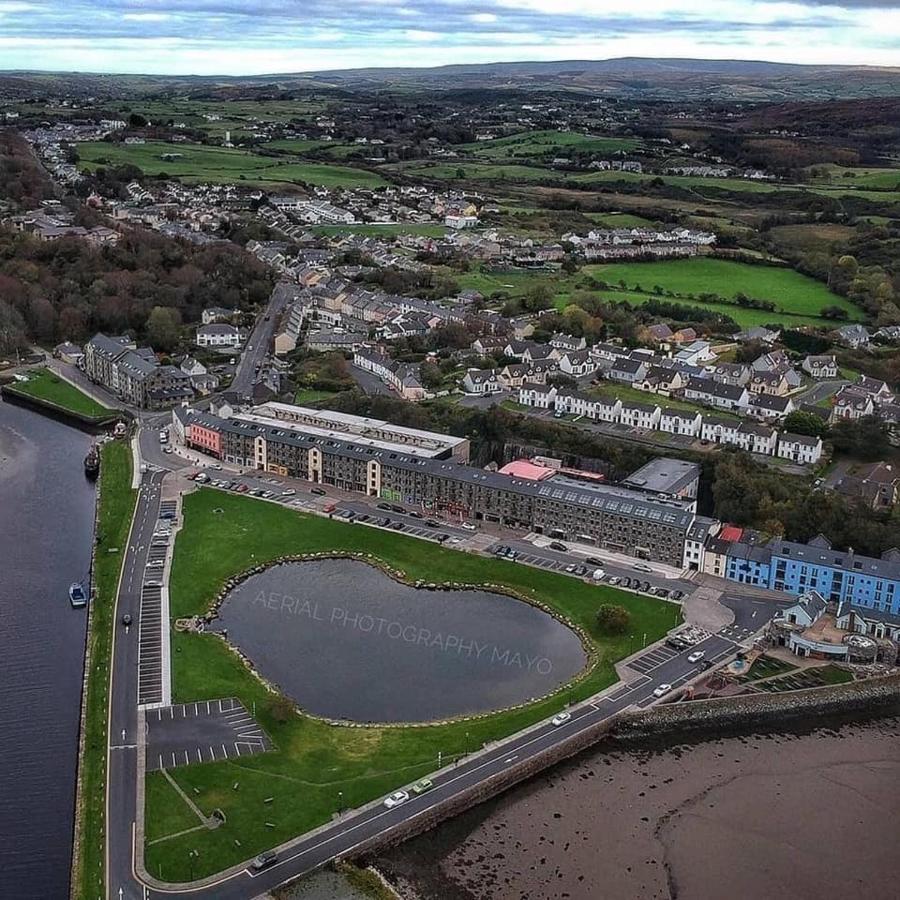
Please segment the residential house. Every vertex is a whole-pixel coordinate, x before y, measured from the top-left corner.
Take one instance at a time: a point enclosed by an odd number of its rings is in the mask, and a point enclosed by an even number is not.
[[[738,444],[738,430],[741,423],[737,420],[714,416],[703,416],[700,433],[701,439],[710,443],[723,444]]]
[[[480,370],[476,369],[469,369],[461,382],[465,393],[486,395],[499,392],[503,390],[503,385],[498,376],[497,370],[489,369]]]
[[[786,459],[803,464],[815,464],[821,459],[823,445],[821,438],[784,432],[779,432],[777,456]]]
[[[715,381],[711,379],[703,379],[691,377],[685,387],[684,398],[722,409],[731,410],[744,410],[749,402],[749,393],[745,387]]]
[[[655,405],[632,402],[622,402],[619,418],[620,423],[627,426],[651,430],[657,428],[661,413],[660,408]]]
[[[779,397],[785,397],[790,391],[787,376],[784,371],[754,371],[747,385],[749,392],[756,394],[764,394]]]
[[[714,360],[717,356],[712,350],[709,342],[702,340],[695,340],[685,346],[676,353],[675,359],[692,365],[697,365]]]
[[[839,369],[836,359],[833,355],[808,355],[803,361],[801,365],[802,370],[806,372],[812,377],[818,379],[833,379],[838,377]]]
[[[699,412],[666,407],[661,412],[658,426],[660,431],[680,435],[695,437],[700,436],[702,419]]]
[[[736,445],[747,451],[764,455],[775,455],[778,434],[775,430],[765,425],[748,422],[742,422],[737,431]]]
[[[747,414],[763,421],[781,419],[796,409],[796,405],[792,398],[787,396],[772,396],[767,394],[760,393],[751,395],[749,403],[746,409]]]
[[[691,343],[697,339],[697,334],[694,328],[690,327],[686,327],[675,331],[671,338],[671,343],[680,344]]]
[[[550,341],[550,346],[562,351],[580,351],[586,349],[587,345],[586,341],[584,337],[577,337],[561,333],[558,333],[553,335]]]
[[[208,374],[208,370],[206,366],[191,356],[187,356],[180,362],[180,370],[190,377]]]
[[[211,307],[203,310],[201,314],[202,325],[214,324],[213,323],[230,321],[235,315],[240,314],[238,310],[219,307]]]
[[[644,362],[638,359],[634,359],[627,357],[618,357],[613,360],[612,364],[607,373],[607,377],[612,380],[626,384],[632,384],[643,381],[646,376],[648,369],[648,365]]]
[[[675,334],[669,325],[665,323],[659,323],[648,326],[647,330],[652,340],[658,345],[664,347],[669,347]]]
[[[773,331],[763,326],[754,326],[737,333],[733,339],[741,343],[748,343],[754,341],[758,341],[770,345],[774,344],[779,338],[781,333],[780,331]]]
[[[866,348],[870,341],[870,335],[868,330],[864,325],[858,324],[846,325],[836,330],[835,335],[836,339],[844,345],[853,349]]]
[[[656,365],[652,365],[648,369],[643,380],[634,384],[635,388],[668,397],[685,387],[687,380],[677,369]]]
[[[835,491],[851,498],[861,500],[874,510],[886,510],[896,506],[900,498],[900,468],[895,464],[883,462],[856,465],[843,474],[834,487]]]
[[[201,325],[196,331],[195,342],[197,346],[205,348],[216,347],[227,347],[236,348],[241,345],[241,335],[239,329],[229,324],[216,323],[216,324]]]
[[[542,409],[549,409],[554,407],[554,403],[558,392],[556,386],[548,386],[531,382],[526,382],[521,385],[519,389],[518,400],[520,404]]]
[[[85,354],[83,348],[71,342],[64,342],[54,347],[54,355],[63,362],[70,365],[79,366],[84,359]]]
[[[750,379],[751,373],[750,368],[742,364],[728,363],[721,362],[709,368],[709,377],[716,381],[737,386],[746,385]]]
[[[582,349],[575,351],[570,350],[564,351],[558,362],[560,371],[573,377],[580,377],[595,372],[596,366],[591,356],[587,350]]]
[[[842,388],[835,396],[831,415],[832,421],[838,421],[842,419],[849,419],[854,420],[873,415],[875,410],[875,405],[871,396],[856,385],[850,385]]]
[[[861,375],[853,386],[865,392],[872,397],[873,401],[876,405],[887,403],[892,403],[895,398],[894,392],[885,382],[878,379],[871,378],[865,375]]]

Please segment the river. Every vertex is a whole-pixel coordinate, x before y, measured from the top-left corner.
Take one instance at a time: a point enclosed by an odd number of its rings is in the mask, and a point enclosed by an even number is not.
[[[71,609],[67,593],[70,582],[84,579],[89,569],[94,517],[94,487],[84,478],[82,460],[92,440],[88,435],[34,412],[0,401],[0,711],[0,898],[55,900],[67,897],[70,870],[86,611]]]

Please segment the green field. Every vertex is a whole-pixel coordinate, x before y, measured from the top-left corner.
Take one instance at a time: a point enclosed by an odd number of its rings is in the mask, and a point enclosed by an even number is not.
[[[819,186],[826,186],[838,188],[878,190],[891,191],[900,191],[900,168],[872,168],[858,167],[848,168],[835,165],[829,167],[827,176],[812,177],[812,184]]]
[[[84,713],[83,751],[79,761],[80,807],[78,853],[73,864],[73,884],[78,885],[77,897],[105,897],[105,824],[107,722],[112,633],[115,627],[114,606],[119,577],[137,494],[132,488],[132,454],[128,443],[117,441],[104,444],[101,451],[100,495],[101,499],[97,524],[95,565],[93,573],[95,592],[91,602],[91,630],[89,638],[90,669]]]
[[[797,316],[818,319],[822,308],[829,306],[837,306],[847,311],[849,319],[863,319],[862,311],[844,298],[830,292],[825,285],[790,269],[702,257],[683,260],[619,263],[586,266],[583,271],[614,286],[624,280],[627,293],[652,295],[656,285],[682,296],[673,298],[676,302],[692,303],[690,294],[714,293],[728,300],[740,292],[756,299],[775,301],[777,311],[745,310],[735,306],[727,306],[730,315],[737,320],[738,314],[744,312],[761,312],[766,322]]]
[[[213,831],[202,830],[147,845],[147,868],[153,875],[173,882],[190,878],[188,851],[195,850],[194,876],[210,874],[328,821],[336,811],[341,791],[344,806],[356,807],[436,769],[439,750],[446,762],[555,713],[567,702],[587,697],[616,680],[613,662],[631,651],[630,637],[608,638],[595,633],[594,618],[600,602],[616,602],[632,612],[630,631],[655,641],[678,622],[679,608],[659,601],[506,562],[442,548],[405,536],[300,514],[268,503],[210,490],[201,490],[185,498],[184,526],[177,536],[171,580],[171,615],[182,616],[202,612],[229,576],[287,553],[340,551],[369,553],[414,579],[501,584],[544,603],[578,623],[591,637],[593,662],[585,674],[561,692],[524,708],[453,723],[420,727],[386,726],[342,727],[302,715],[280,716],[271,695],[216,635],[173,633],[173,678],[177,702],[236,696],[253,709],[278,750],[233,762],[204,764],[171,770],[175,780],[206,814],[218,807],[226,813],[227,822]],[[184,817],[173,820],[170,791],[155,783],[147,792],[147,820],[172,821],[173,832],[179,830]],[[163,776],[149,775],[148,785]]]
[[[652,220],[631,213],[613,212],[607,213],[585,213],[586,218],[598,225],[607,228],[625,228],[644,227],[653,224]]]
[[[107,419],[115,415],[115,411],[92,398],[48,369],[31,371],[27,382],[17,382],[9,386],[16,392],[40,399],[83,417],[100,420]]]
[[[562,155],[567,149],[579,152],[608,153],[627,152],[633,150],[640,145],[640,141],[632,138],[607,137],[560,131],[540,130],[519,133],[490,140],[459,145],[457,149],[471,153],[476,156],[500,160]]]
[[[193,182],[231,183],[241,181],[253,183],[295,183],[304,182],[321,186],[378,187],[387,183],[379,175],[362,169],[292,160],[288,157],[267,157],[242,150],[192,144],[173,144],[162,142],[128,145],[123,143],[87,142],[78,144],[79,166],[82,170],[91,171],[103,165],[134,165],[147,175],[156,176],[163,174]],[[173,159],[164,159],[163,155],[173,155]]]

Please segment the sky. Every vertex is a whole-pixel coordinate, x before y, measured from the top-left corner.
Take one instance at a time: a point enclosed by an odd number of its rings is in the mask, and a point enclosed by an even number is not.
[[[900,65],[900,0],[796,0],[787,3],[755,0],[431,0],[37,0],[0,0],[0,68],[133,73],[228,75],[280,73],[364,67],[431,66],[456,63],[613,58],[622,56],[754,59],[794,63]]]

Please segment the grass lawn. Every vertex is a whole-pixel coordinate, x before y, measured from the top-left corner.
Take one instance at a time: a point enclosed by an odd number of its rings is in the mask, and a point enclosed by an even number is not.
[[[628,292],[651,293],[657,285],[681,295],[675,302],[691,302],[689,294],[715,293],[728,300],[740,292],[757,299],[775,301],[777,312],[761,311],[773,321],[786,314],[818,318],[823,307],[837,306],[847,311],[852,320],[862,319],[862,311],[844,298],[830,292],[824,284],[790,269],[702,257],[683,260],[617,263],[587,266],[583,271],[611,284],[624,281]]]
[[[172,838],[147,846],[147,868],[152,874],[173,881],[189,879],[188,851],[199,850],[194,866],[196,877],[214,872],[328,821],[336,810],[340,790],[345,806],[357,806],[436,769],[439,750],[445,761],[549,716],[568,702],[587,697],[617,680],[612,663],[630,652],[629,637],[609,638],[597,635],[593,621],[600,602],[615,602],[631,611],[631,633],[647,633],[649,643],[679,622],[679,609],[661,601],[502,561],[444,549],[404,536],[305,515],[268,503],[203,489],[185,498],[185,523],[177,538],[171,582],[172,616],[203,612],[228,576],[286,553],[339,550],[368,552],[413,577],[438,582],[498,583],[539,600],[575,621],[591,635],[595,660],[585,675],[554,696],[525,707],[466,721],[421,727],[381,726],[351,728],[331,725],[306,716],[278,717],[271,695],[219,638],[208,634],[173,634],[174,695],[178,702],[235,695],[253,708],[278,750],[236,761],[198,765],[172,770],[172,776],[206,814],[218,806],[228,819],[220,828]],[[170,816],[165,795],[148,794],[147,819]]]
[[[100,506],[97,526],[94,576],[95,590],[91,611],[90,656],[90,671],[85,703],[83,747],[79,771],[81,813],[78,856],[74,861],[73,884],[79,885],[76,894],[81,897],[97,897],[104,893],[105,875],[105,792],[108,695],[112,633],[115,626],[114,605],[119,576],[136,499],[136,492],[131,489],[132,471],[132,454],[128,443],[116,441],[104,444],[101,451]]]
[[[536,130],[523,132],[495,139],[460,145],[457,149],[469,152],[476,156],[497,159],[522,158],[565,155],[563,151],[567,148],[581,152],[612,153],[634,150],[640,143],[638,139],[588,135],[572,132],[548,130]]]
[[[642,391],[628,385],[602,383],[589,387],[588,393],[607,398],[617,398],[625,402],[633,402],[654,404],[663,408],[668,407],[700,413],[704,415],[709,415],[713,414],[718,417],[740,420],[739,416],[724,410],[713,409],[689,401],[664,397],[654,393]]]
[[[175,144],[162,142],[128,145],[122,143],[87,142],[78,144],[79,168],[90,172],[103,165],[133,164],[148,175],[155,176],[162,174],[187,180],[229,183],[241,181],[290,183],[305,182],[325,186],[344,186],[377,187],[387,183],[379,175],[362,169],[292,160],[288,157],[278,158],[266,157],[243,150],[194,144]]]
[[[836,165],[827,166],[828,174],[823,177],[816,177],[811,182],[817,186],[852,189],[856,188],[873,190],[900,191],[900,168],[879,168],[857,167],[847,168]],[[816,169],[823,168],[817,165]]]
[[[294,401],[297,405],[305,405],[318,402],[336,396],[337,392],[302,388],[296,391]]]
[[[17,392],[46,401],[69,411],[88,418],[104,419],[115,415],[115,411],[101,404],[48,369],[39,369],[30,373],[28,382],[15,382],[9,386]]]
[[[585,216],[593,222],[602,227],[611,228],[624,228],[645,227],[652,224],[652,220],[631,213],[615,212],[607,213],[585,213]]]

